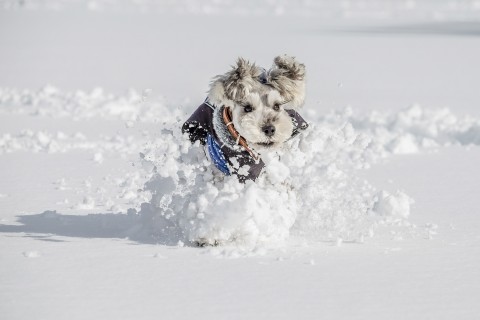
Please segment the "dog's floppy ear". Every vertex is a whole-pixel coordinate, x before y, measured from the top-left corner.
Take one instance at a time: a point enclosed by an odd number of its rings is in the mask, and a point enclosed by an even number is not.
[[[232,67],[232,70],[223,75],[219,75],[213,79],[209,93],[209,100],[215,104],[222,105],[236,101],[238,102],[244,100],[247,95],[251,92],[254,87],[259,84],[258,79],[262,73],[262,69],[242,58],[238,58],[236,65]]]
[[[238,101],[242,101],[250,92],[253,88],[257,80],[261,73],[261,70],[257,66],[242,58],[237,59],[237,65],[233,67],[233,70],[227,73],[225,79],[224,83],[225,93],[227,97],[231,100]]]
[[[305,65],[295,60],[296,58],[285,55],[275,57],[273,66],[268,72],[267,79],[267,83],[274,87],[287,102],[288,100],[290,108],[298,109],[303,105],[305,97]]]

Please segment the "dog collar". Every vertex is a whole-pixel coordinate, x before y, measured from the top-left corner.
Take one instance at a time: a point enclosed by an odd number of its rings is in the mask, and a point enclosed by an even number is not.
[[[237,145],[241,145],[255,160],[258,160],[258,156],[253,152],[253,150],[249,148],[247,143],[245,139],[241,136],[235,128],[232,119],[231,111],[229,107],[225,106],[223,110],[223,120],[230,133],[235,141]]]

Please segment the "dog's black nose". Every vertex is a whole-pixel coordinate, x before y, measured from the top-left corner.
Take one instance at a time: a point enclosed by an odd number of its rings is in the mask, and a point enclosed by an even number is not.
[[[275,133],[275,126],[271,125],[267,125],[263,127],[262,128],[262,129],[265,135],[269,137],[273,136]]]

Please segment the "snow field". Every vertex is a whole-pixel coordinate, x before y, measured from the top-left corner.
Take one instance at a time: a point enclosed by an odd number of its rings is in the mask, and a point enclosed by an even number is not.
[[[130,90],[127,96],[114,96],[98,88],[89,93],[79,91],[70,93],[48,86],[37,91],[1,89],[0,110],[3,114],[58,119],[71,118],[74,122],[96,118],[112,121],[123,121],[127,135],[88,137],[81,132],[72,133],[24,130],[16,133],[0,133],[0,152],[9,154],[17,152],[67,153],[76,150],[91,152],[91,161],[101,166],[105,159],[114,155],[137,163],[122,181],[114,178],[111,183],[121,187],[119,198],[127,200],[137,215],[120,233],[132,238],[155,243],[192,245],[199,240],[212,244],[216,242],[248,252],[271,247],[281,247],[292,236],[311,241],[326,241],[340,244],[345,241],[362,242],[375,235],[375,230],[380,226],[400,227],[400,233],[410,234],[417,227],[409,222],[412,200],[403,190],[392,193],[378,189],[358,174],[362,170],[381,160],[394,154],[417,153],[423,150],[435,150],[442,146],[479,144],[480,122],[472,117],[459,118],[447,109],[431,110],[414,105],[395,113],[373,113],[357,116],[351,108],[319,116],[307,109],[311,126],[305,133],[288,142],[284,148],[273,152],[264,149],[262,155],[267,165],[264,175],[255,183],[240,184],[233,178],[225,178],[209,164],[200,145],[193,146],[181,135],[180,127],[187,115],[183,110],[166,105],[159,99]],[[128,209],[124,205],[116,205],[114,198],[105,196],[105,187],[94,188],[88,179],[83,186],[97,191],[85,196],[70,209],[91,211],[100,208],[111,211]],[[59,191],[68,188],[65,179],[57,181]],[[154,124],[154,132],[141,129],[143,124]]]
[[[477,18],[480,14],[480,4],[478,0],[462,0],[440,1],[429,0],[385,1],[372,0],[354,1],[334,1],[330,0],[306,1],[266,0],[262,1],[249,0],[238,3],[228,1],[208,0],[193,1],[183,0],[178,1],[134,0],[121,1],[117,0],[91,0],[87,1],[75,0],[3,0],[0,4],[0,8],[7,10],[40,10],[57,11],[82,10],[99,13],[106,12],[131,12],[184,15],[213,16],[227,15],[236,16],[292,16],[313,17],[325,19],[331,19],[354,20],[359,19],[390,20],[401,19],[406,17],[427,20],[455,20],[459,18]]]
[[[479,198],[478,98],[479,12],[478,0],[352,1],[257,1],[41,0],[0,0],[0,235],[0,318],[13,319],[374,319],[476,319],[479,312],[480,277]],[[270,165],[259,183],[242,185],[213,173],[201,150],[183,141],[178,128],[204,98],[209,78],[225,71],[238,55],[268,67],[274,55],[290,53],[306,64],[308,72],[308,101],[302,113],[312,127],[277,153],[262,153]],[[190,247],[192,238],[221,239],[222,246],[203,248]]]

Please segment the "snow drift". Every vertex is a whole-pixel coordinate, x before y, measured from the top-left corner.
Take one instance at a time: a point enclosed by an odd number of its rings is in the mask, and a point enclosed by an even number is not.
[[[243,248],[252,249],[262,246],[280,246],[291,234],[318,241],[363,241],[365,236],[371,236],[378,219],[390,218],[407,219],[410,205],[402,199],[395,201],[395,195],[377,197],[375,188],[368,183],[356,177],[354,171],[367,165],[366,157],[371,141],[365,134],[357,134],[349,123],[339,127],[325,123],[320,125],[314,124],[302,135],[289,141],[281,150],[263,150],[262,157],[266,163],[264,174],[255,182],[239,183],[235,177],[222,176],[208,161],[204,154],[203,149],[198,143],[193,146],[180,132],[178,122],[163,129],[158,143],[151,146],[142,154],[144,168],[152,171],[152,177],[145,187],[152,193],[152,202],[143,205],[139,215],[150,218],[144,225],[152,236],[169,234],[185,243],[205,242],[212,244],[232,244]],[[376,206],[379,215],[372,210]]]

